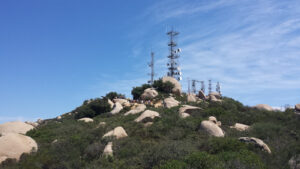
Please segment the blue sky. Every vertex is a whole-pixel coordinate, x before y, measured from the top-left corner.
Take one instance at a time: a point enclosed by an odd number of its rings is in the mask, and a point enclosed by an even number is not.
[[[266,103],[272,106],[293,105],[300,102],[300,1],[296,0],[283,1],[279,0],[170,0],[152,0],[110,1],[48,0],[42,1],[32,0],[24,1],[23,0],[0,1],[0,122],[15,120],[33,120],[37,118],[50,118],[72,110],[78,106],[86,99],[103,96],[110,91],[125,93],[129,98],[132,87],[147,82],[149,69],[146,64],[150,59],[151,49],[155,52],[156,79],[166,74],[167,50],[167,40],[166,31],[172,27],[179,31],[178,43],[182,51],[180,60],[183,76],[182,86],[187,91],[187,77],[206,81],[211,78],[213,82],[220,81],[223,94],[238,100],[245,104],[251,106],[260,103]]]

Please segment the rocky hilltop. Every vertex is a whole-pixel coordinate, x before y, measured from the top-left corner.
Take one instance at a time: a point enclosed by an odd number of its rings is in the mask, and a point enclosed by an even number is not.
[[[245,106],[239,102],[215,92],[206,95],[201,91],[197,94],[187,94],[182,92],[180,83],[169,77],[164,77],[151,85],[145,84],[138,87],[134,87],[132,91],[133,99],[126,99],[123,95],[113,92],[108,93],[105,97],[97,98],[84,101],[82,105],[71,111],[52,119],[40,120],[36,122],[11,122],[0,125],[0,156],[1,168],[14,169],[80,169],[105,168],[110,169],[114,168],[139,169],[143,168],[168,169],[187,169],[191,168],[212,169],[270,169],[283,168],[300,169],[300,104],[296,105],[294,109],[288,109],[283,112],[274,110],[270,106],[263,104],[252,107]]]

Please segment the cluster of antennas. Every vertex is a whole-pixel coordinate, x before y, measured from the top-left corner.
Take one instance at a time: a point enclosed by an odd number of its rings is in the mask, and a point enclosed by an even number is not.
[[[201,85],[200,91],[202,91],[205,95],[205,81],[201,81],[197,80],[194,79],[190,80],[188,78],[188,93],[192,93],[197,94],[198,91],[196,85],[198,83],[202,84]],[[212,91],[212,82],[210,79],[208,82],[208,93],[209,95]],[[217,82],[216,87],[216,92],[218,92],[221,96],[221,87],[219,82]],[[191,80],[191,83],[190,82]],[[190,86],[191,85],[191,88]]]

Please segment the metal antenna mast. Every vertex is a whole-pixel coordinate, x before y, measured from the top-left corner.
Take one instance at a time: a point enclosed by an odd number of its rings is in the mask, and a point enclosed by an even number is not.
[[[201,83],[201,90],[204,94],[205,92],[205,85],[204,81],[200,81]]]
[[[190,79],[188,77],[188,94],[190,94]]]
[[[148,65],[151,69],[151,73],[148,74],[151,76],[151,78],[148,82],[148,83],[153,84],[154,80],[155,73],[154,72],[154,52],[151,52],[151,61],[152,62],[148,63]]]
[[[196,80],[192,80],[192,93],[196,93]]]
[[[216,90],[221,96],[221,89],[220,84],[221,83],[217,82],[216,89]]]
[[[209,81],[209,85],[208,90],[209,88],[209,95],[212,91],[212,84],[210,79]]]
[[[178,32],[177,32],[172,29],[171,31],[167,32],[167,34],[170,38],[170,40],[168,44],[170,53],[168,57],[169,58],[169,62],[167,63],[168,69],[169,70],[167,74],[169,76],[173,77],[178,80],[181,80],[181,72],[177,59],[180,57],[179,54],[181,51],[181,49],[175,49],[175,48],[177,45],[178,44],[174,41],[175,37],[180,33]]]

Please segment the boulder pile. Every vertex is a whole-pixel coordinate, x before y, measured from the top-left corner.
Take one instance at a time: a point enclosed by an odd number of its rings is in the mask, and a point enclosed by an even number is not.
[[[126,116],[132,114],[137,114],[143,112],[146,108],[147,107],[143,104],[138,104],[135,108],[129,111],[124,114]]]
[[[120,102],[116,102],[114,105],[113,110],[109,113],[111,114],[115,115],[113,114],[118,114],[123,108],[123,107]]]

